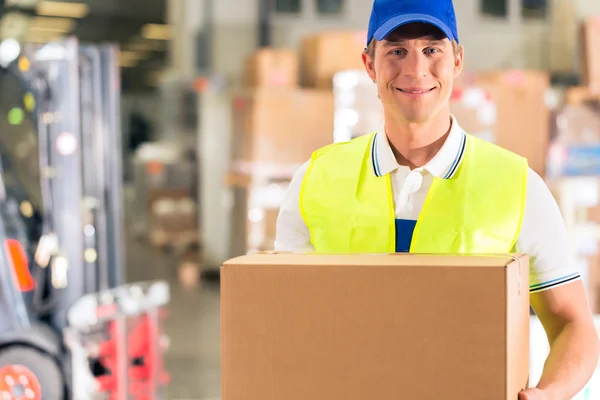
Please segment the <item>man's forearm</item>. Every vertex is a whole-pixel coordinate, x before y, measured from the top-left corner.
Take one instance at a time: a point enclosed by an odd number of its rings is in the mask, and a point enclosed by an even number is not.
[[[549,399],[568,400],[575,396],[588,382],[597,366],[600,349],[598,334],[593,326],[586,324],[567,323],[551,345],[551,350],[545,364],[543,374],[537,387],[547,393]]]

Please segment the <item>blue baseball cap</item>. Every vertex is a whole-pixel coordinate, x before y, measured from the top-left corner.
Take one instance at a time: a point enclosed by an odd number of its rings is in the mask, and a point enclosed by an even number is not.
[[[452,0],[374,0],[368,28],[367,46],[373,38],[379,41],[384,39],[397,28],[404,25],[418,22],[431,24],[441,30],[449,40],[456,40],[458,43],[458,36],[455,12]]]

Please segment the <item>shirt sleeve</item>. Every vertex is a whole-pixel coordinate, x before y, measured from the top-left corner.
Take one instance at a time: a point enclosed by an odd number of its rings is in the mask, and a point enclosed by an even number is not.
[[[294,176],[282,201],[276,225],[276,236],[274,246],[275,251],[308,252],[313,252],[314,248],[311,243],[309,229],[305,223],[300,211],[299,203],[301,186],[305,175],[308,168],[309,162],[307,162],[300,167]]]
[[[529,168],[525,208],[520,235],[515,246],[517,252],[526,253],[530,258],[530,293],[535,293],[546,290],[580,279],[580,274],[576,267],[576,262],[570,242],[568,233],[559,208],[554,198],[546,184],[538,174]]]

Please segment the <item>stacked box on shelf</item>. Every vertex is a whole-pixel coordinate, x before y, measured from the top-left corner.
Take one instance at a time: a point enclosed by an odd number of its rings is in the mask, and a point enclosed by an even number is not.
[[[581,54],[582,58],[583,80],[584,84],[596,92],[600,92],[600,53],[597,52],[600,47],[600,16],[594,16],[585,20],[582,26]]]
[[[144,144],[136,153],[134,164],[134,202],[132,210],[133,221],[131,225],[137,234],[146,236],[154,243],[158,245],[185,245],[197,243],[198,229],[196,185],[195,162],[186,149],[172,143],[163,143],[157,142]]]
[[[507,70],[503,71],[489,71],[476,73],[474,84],[489,92],[497,110],[495,143],[501,147],[505,148],[528,159],[529,165],[534,171],[543,176],[545,171],[550,127],[550,112],[547,102],[547,94],[550,87],[550,81],[549,76],[546,72],[529,70]]]
[[[363,69],[362,53],[366,45],[366,31],[326,31],[305,37],[300,44],[302,85],[306,87],[331,90],[333,86],[333,79],[336,73],[347,70]]]
[[[282,196],[286,186],[300,166],[309,160],[314,151],[333,142],[334,99],[331,90],[298,87],[299,61],[296,51],[285,49],[261,49],[248,57],[245,82],[246,86],[234,94],[232,101],[233,131],[231,172],[228,183],[233,192],[233,202],[232,253],[237,256],[253,250],[267,250],[273,247],[276,221]]]
[[[306,162],[315,150],[333,142],[333,126],[334,104],[332,92],[299,88],[293,89],[259,88],[239,92],[233,97],[234,138],[233,161],[264,165],[292,164]]]
[[[274,246],[277,220],[282,200],[290,182],[294,171],[281,170],[277,173],[257,175],[247,171],[232,171],[228,177],[228,185],[233,193],[232,216],[232,254],[236,256],[246,254],[250,252],[273,250]]]
[[[553,119],[553,136],[548,154],[548,163],[546,181],[556,199],[570,234],[571,243],[576,256],[577,265],[582,274],[592,309],[596,313],[600,313],[600,298],[598,290],[600,286],[600,118],[600,112],[582,102],[580,97],[572,94],[566,96],[567,101],[575,101],[575,103],[567,103],[557,112]],[[578,93],[579,89],[571,92]]]
[[[472,135],[493,143],[497,142],[497,131],[496,127],[497,119],[497,111],[496,106],[489,92],[481,87],[474,86],[454,87],[450,100],[450,111],[464,131]]]
[[[334,138],[336,142],[348,141],[356,137],[371,133],[381,128],[384,120],[382,105],[378,97],[378,93],[376,85],[372,81],[367,73],[364,69],[348,70],[336,73],[333,80],[333,90],[335,101]]]
[[[281,49],[263,48],[256,51],[246,58],[244,69],[244,85],[248,88],[263,88],[267,87],[280,88],[288,88],[293,89],[298,87],[299,71],[299,65],[298,52],[291,49]]]

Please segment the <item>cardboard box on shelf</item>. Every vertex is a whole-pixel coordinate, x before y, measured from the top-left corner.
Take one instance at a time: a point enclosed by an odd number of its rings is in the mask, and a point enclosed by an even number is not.
[[[473,256],[434,256],[409,254],[373,255],[259,254],[228,260],[221,269],[222,400],[274,400],[387,399],[454,400],[463,399],[514,400],[527,385],[529,368],[529,257],[519,255]]]
[[[333,142],[334,99],[332,92],[309,89],[258,89],[239,93],[233,98],[233,136],[233,160],[240,162],[261,163],[275,167],[279,164],[305,163],[309,159],[314,151]]]
[[[569,105],[579,105],[586,104],[592,102],[600,102],[600,86],[595,90],[590,87],[586,86],[575,86],[573,87],[569,87],[565,92],[565,103]]]
[[[450,100],[450,110],[463,130],[472,135],[491,142],[496,143],[496,133],[497,111],[496,106],[489,92],[482,88],[474,86],[466,86],[462,88],[454,88]]]
[[[369,134],[378,130],[383,126],[384,119],[383,108],[378,95],[378,90],[364,69],[358,70],[348,70],[337,73],[334,77],[335,114],[334,125],[334,140],[337,142],[347,141],[362,135]]]
[[[244,77],[244,82],[245,86],[250,88],[267,87],[275,87],[294,88],[298,87],[299,75],[299,57],[297,51],[290,49],[284,49],[265,48],[257,50],[246,59]]]
[[[528,159],[530,167],[536,172],[543,176],[545,172],[546,162],[546,156],[548,151],[550,112],[546,102],[546,97],[550,83],[548,74],[540,71],[512,70],[504,71],[490,71],[477,74],[475,84],[489,92],[496,106],[497,113],[496,132],[496,144]]]
[[[600,178],[596,176],[562,176],[545,180],[558,205],[569,234],[570,247],[573,252],[573,267],[579,271],[588,296],[588,300],[592,310],[595,314],[600,312],[600,299],[599,295],[600,281]]]
[[[364,65],[362,61],[362,53],[366,46],[366,31],[328,31],[309,36],[302,40],[301,45],[301,67],[302,85],[308,87],[323,89],[331,89],[333,86],[333,78],[336,73],[346,70],[355,69],[364,69]]]
[[[600,48],[600,16],[595,16],[593,17],[589,17],[582,25],[582,38],[581,43],[582,47],[581,56],[582,54],[583,80],[584,84],[596,91],[600,91],[600,53],[598,53],[598,48]]]
[[[196,202],[192,196],[184,190],[162,190],[151,192],[151,199],[148,209],[148,235],[152,243],[160,247],[170,245],[178,246],[184,248],[198,243],[199,237],[199,233]]]
[[[458,77],[455,78],[453,82],[453,88],[458,88],[458,89],[466,87],[473,86],[475,82],[476,76],[476,72],[470,69],[464,64],[461,72]]]
[[[254,176],[239,172],[231,171],[226,182],[233,192],[232,221],[232,231],[231,240],[232,252],[233,256],[239,256],[252,252],[273,250],[276,236],[276,225],[280,207],[285,193],[293,176],[291,173],[286,176],[282,174],[278,176],[270,175]]]
[[[565,176],[575,177],[580,176],[591,176],[600,174],[600,112],[592,107],[585,104],[578,105],[566,105],[562,107],[553,114],[551,126],[551,138],[549,147],[546,174],[547,179]]]

